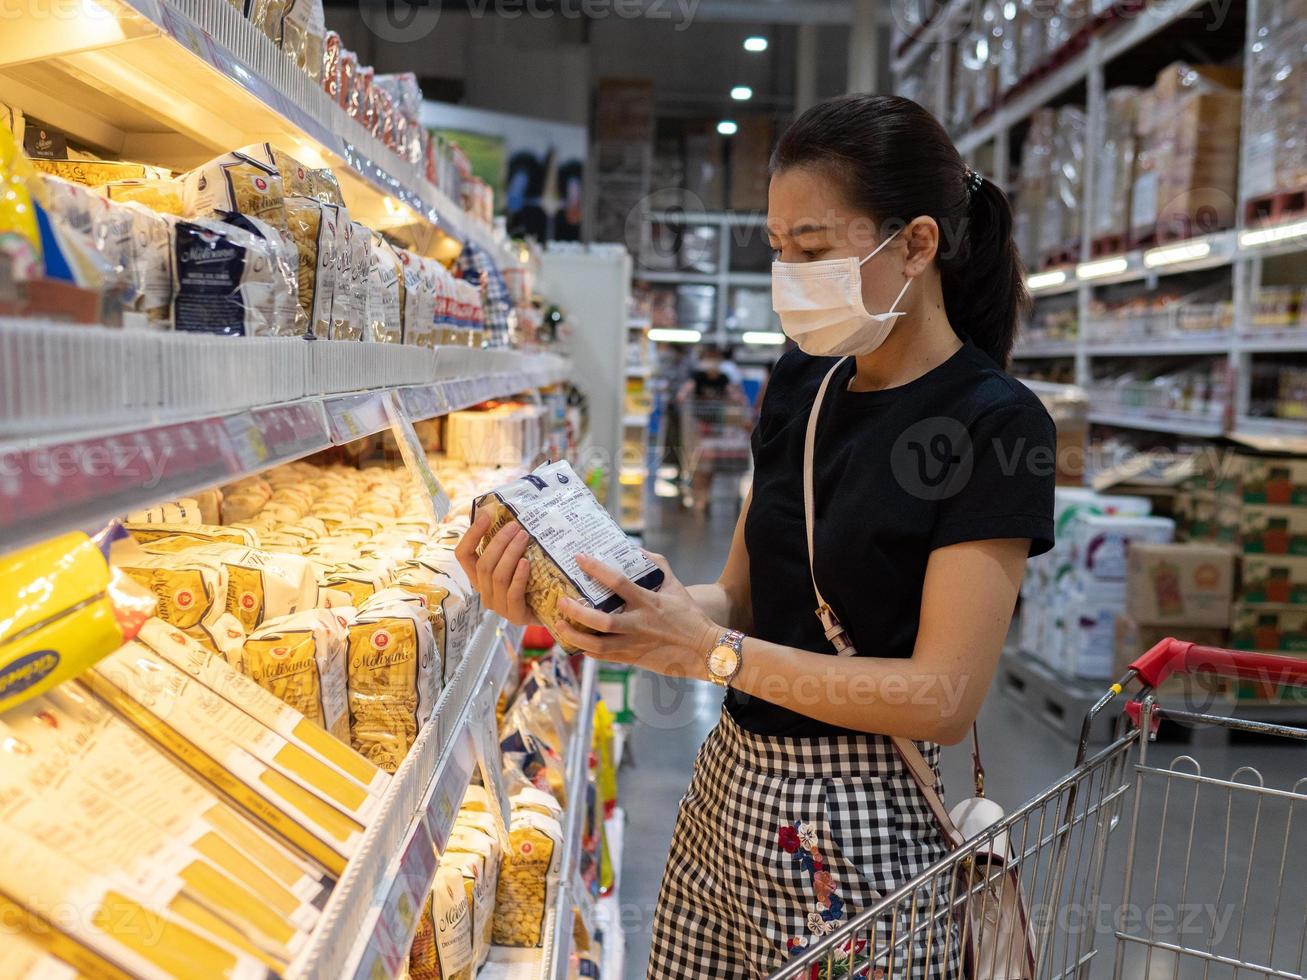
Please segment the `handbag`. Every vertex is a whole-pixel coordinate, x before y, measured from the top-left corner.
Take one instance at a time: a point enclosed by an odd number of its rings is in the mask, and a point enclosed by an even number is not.
[[[1036,973],[1036,942],[1006,831],[1002,830],[956,865],[954,896],[964,897],[954,908],[960,939],[964,973],[968,980],[1034,980]],[[976,795],[947,810],[939,792],[937,775],[911,739],[890,735],[892,744],[930,808],[936,824],[950,851],[957,851],[965,842],[982,834],[1005,816],[1001,806],[984,796],[984,775],[975,722],[972,726],[972,765]],[[809,413],[803,456],[803,491],[808,558],[814,593],[818,603],[816,615],[838,656],[854,656],[857,650],[816,583],[814,560],[814,452],[820,410],[831,379],[847,358],[841,358],[823,378]]]

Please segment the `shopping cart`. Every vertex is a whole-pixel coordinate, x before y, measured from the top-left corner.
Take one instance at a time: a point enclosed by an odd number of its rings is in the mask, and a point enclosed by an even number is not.
[[[751,458],[750,435],[753,419],[748,404],[725,400],[698,400],[688,399],[680,403],[683,452],[681,471],[692,487],[694,500],[701,506],[711,497],[714,481],[720,476],[739,477],[748,470]]]
[[[1288,695],[1295,689],[1307,690],[1307,659],[1223,650],[1167,639],[1142,655],[1092,708],[1085,719],[1074,768],[1068,775],[830,935],[812,939],[768,979],[901,978],[1017,980],[1101,976],[1140,978],[1299,977],[1307,970],[1307,752],[1295,747],[1285,756],[1297,782],[1281,787],[1267,786],[1257,769],[1242,765],[1228,778],[1204,774],[1192,755],[1179,755],[1169,766],[1155,764],[1148,749],[1162,719],[1188,726],[1218,726],[1236,732],[1307,742],[1307,729],[1160,705],[1154,690],[1176,672],[1190,675],[1186,703],[1230,683]],[[989,944],[989,962],[970,962],[962,932],[977,914],[994,918],[1000,888],[1019,881],[1027,922],[1007,930],[1011,946],[1027,942],[1034,963],[1015,972],[995,971],[993,964],[1010,960]],[[1125,704],[1108,745],[1090,755],[1088,747],[1092,721],[1136,679],[1142,687]],[[1102,901],[1105,875],[1121,875],[1120,903]],[[1115,832],[1129,808],[1130,837]],[[1112,960],[1095,954],[1110,941],[1115,946]]]

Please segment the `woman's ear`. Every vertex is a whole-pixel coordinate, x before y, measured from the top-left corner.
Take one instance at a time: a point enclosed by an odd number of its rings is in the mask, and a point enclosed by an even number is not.
[[[907,224],[902,233],[902,237],[906,247],[905,266],[905,274],[913,277],[921,275],[934,261],[939,248],[939,228],[934,219],[928,216],[919,216]]]

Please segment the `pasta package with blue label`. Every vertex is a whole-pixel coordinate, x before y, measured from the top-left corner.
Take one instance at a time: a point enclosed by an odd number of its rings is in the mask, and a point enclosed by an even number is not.
[[[477,498],[474,510],[486,510],[491,516],[491,525],[480,545],[481,551],[504,525],[515,520],[531,537],[525,555],[531,568],[525,596],[528,606],[556,637],[561,615],[557,607],[560,599],[567,597],[610,613],[623,607],[623,599],[582,572],[576,562],[577,555],[588,555],[621,570],[627,578],[644,588],[657,589],[663,581],[663,573],[630,540],[565,460],[546,464],[522,478]]]

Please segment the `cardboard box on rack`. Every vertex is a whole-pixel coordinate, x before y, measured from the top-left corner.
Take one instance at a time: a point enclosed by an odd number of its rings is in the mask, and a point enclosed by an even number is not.
[[[1111,674],[1114,679],[1122,676],[1131,662],[1166,638],[1171,637],[1206,646],[1227,647],[1228,634],[1226,630],[1207,626],[1180,624],[1161,626],[1141,625],[1128,615],[1120,615],[1115,620],[1115,651]],[[1207,675],[1184,675],[1176,674],[1163,683],[1157,692],[1163,695],[1197,696],[1205,700],[1221,694],[1228,689],[1225,680]]]
[[[1237,534],[1242,550],[1249,554],[1286,555],[1307,555],[1307,507],[1283,506],[1264,504],[1234,503],[1225,513],[1224,525],[1230,519],[1229,515],[1237,515]]]
[[[1230,485],[1245,503],[1276,505],[1307,505],[1307,459],[1236,454],[1225,464],[1231,476]]]
[[[1236,556],[1230,548],[1196,543],[1168,544],[1135,543],[1128,551],[1127,612],[1138,624],[1149,626],[1196,626],[1222,628],[1229,627]]]
[[[1280,608],[1241,604],[1235,607],[1232,619],[1231,646],[1236,649],[1266,652],[1285,652],[1307,653],[1307,608]]]
[[[1307,606],[1307,556],[1285,555],[1252,555],[1246,554],[1242,556],[1240,582],[1235,594],[1236,601],[1253,605],[1264,604]]]

